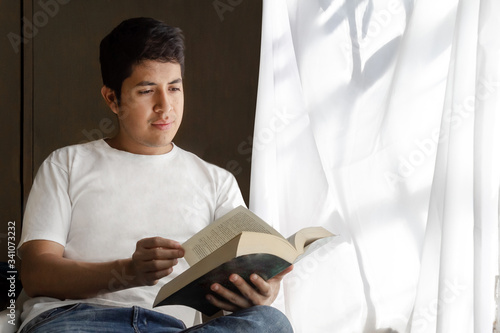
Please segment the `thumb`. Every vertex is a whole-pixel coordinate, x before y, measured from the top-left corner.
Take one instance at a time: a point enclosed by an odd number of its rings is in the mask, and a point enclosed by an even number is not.
[[[293,265],[291,265],[284,270],[273,277],[273,279],[280,281],[282,280],[284,276],[291,272],[293,269]]]

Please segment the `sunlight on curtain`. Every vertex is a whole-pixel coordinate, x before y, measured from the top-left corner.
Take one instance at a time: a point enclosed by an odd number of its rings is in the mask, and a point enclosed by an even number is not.
[[[304,226],[321,225],[340,235],[333,242],[297,264],[284,283],[282,310],[286,312],[298,332],[491,332],[494,318],[494,277],[497,273],[498,197],[500,165],[499,74],[500,47],[497,36],[500,26],[494,19],[500,8],[495,0],[438,1],[368,0],[363,1],[299,0],[264,0],[261,62],[253,150],[250,208],[288,236]]]

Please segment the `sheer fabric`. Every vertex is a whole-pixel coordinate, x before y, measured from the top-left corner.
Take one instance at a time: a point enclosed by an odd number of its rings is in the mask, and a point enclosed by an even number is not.
[[[493,0],[417,1],[385,0],[264,0],[261,61],[253,150],[250,208],[288,236],[304,226],[322,225],[339,235],[334,241],[299,263],[284,283],[282,307],[298,332],[491,332],[495,315],[494,283],[498,268],[498,194],[500,174],[500,123],[499,22],[494,18],[500,9],[500,4]]]

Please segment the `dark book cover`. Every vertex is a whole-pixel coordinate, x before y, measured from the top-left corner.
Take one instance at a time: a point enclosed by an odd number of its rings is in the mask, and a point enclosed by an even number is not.
[[[211,285],[216,282],[233,291],[238,292],[237,288],[229,281],[229,276],[234,273],[239,275],[252,285],[249,278],[251,274],[255,273],[267,280],[278,274],[292,264],[272,254],[259,253],[240,256],[233,259],[217,267],[160,302],[157,306],[168,305],[185,305],[193,308],[203,313],[208,316],[212,316],[220,310],[205,299],[207,294],[212,294],[216,296],[210,289]]]

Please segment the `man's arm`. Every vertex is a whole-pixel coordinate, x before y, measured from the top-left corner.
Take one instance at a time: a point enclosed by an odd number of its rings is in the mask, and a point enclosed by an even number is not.
[[[177,263],[177,259],[183,257],[184,251],[178,242],[158,237],[143,239],[137,242],[136,249],[131,258],[122,259],[103,263],[91,263],[72,260],[63,257],[64,247],[57,243],[45,240],[34,240],[23,244],[19,251],[22,258],[21,277],[24,289],[30,297],[41,296],[47,296],[62,299],[79,299],[92,297],[102,292],[109,292],[139,286],[156,284],[158,280],[170,274]]]

